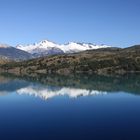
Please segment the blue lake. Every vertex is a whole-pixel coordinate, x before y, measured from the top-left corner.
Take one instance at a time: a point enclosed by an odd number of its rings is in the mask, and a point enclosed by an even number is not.
[[[16,77],[8,75],[1,75],[0,78],[0,136],[1,140],[64,140],[112,140],[140,140],[140,76],[138,75],[122,76],[118,77],[114,76],[88,76],[84,75],[80,76],[50,76],[20,77]]]

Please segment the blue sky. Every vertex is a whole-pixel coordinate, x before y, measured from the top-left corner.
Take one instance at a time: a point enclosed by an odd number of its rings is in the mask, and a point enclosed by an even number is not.
[[[140,44],[140,9],[139,11],[140,4],[140,0],[0,0],[0,43],[6,43],[11,45],[24,44],[28,44],[40,41],[46,39],[48,39],[58,43],[66,43],[71,41],[82,42],[89,42],[99,44],[104,44],[121,47],[125,47],[130,46],[136,44]]]

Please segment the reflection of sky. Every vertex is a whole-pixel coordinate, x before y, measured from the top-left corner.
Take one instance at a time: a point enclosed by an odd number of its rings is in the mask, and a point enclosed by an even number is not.
[[[52,98],[56,96],[67,96],[71,98],[75,98],[81,96],[99,95],[103,95],[108,93],[106,92],[105,92],[94,90],[81,89],[73,88],[65,88],[67,87],[60,88],[56,90],[54,90],[54,87],[51,91],[51,87],[45,87],[37,86],[39,87],[31,85],[30,86],[22,88],[17,90],[17,93],[21,95],[32,95],[36,97],[39,97],[46,100],[50,98]]]
[[[3,96],[8,94],[8,92],[6,91],[0,91],[0,96]]]

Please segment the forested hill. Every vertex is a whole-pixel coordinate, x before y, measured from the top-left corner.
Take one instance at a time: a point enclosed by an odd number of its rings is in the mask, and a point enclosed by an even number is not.
[[[108,74],[113,73],[118,74],[122,74],[130,72],[140,72],[140,45],[136,45],[131,47],[122,49],[120,48],[104,48],[95,50],[91,50],[78,53],[71,54],[53,55],[54,56],[43,57],[26,61],[13,63],[14,62],[6,64],[2,65],[1,66],[1,71],[6,71],[12,73],[26,74],[33,73],[56,73],[60,74],[81,73],[89,73]]]

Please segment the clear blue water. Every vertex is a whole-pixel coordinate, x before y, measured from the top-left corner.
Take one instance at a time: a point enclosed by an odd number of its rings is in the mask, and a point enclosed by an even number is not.
[[[139,76],[121,77],[117,78],[113,77],[104,77],[96,76],[69,77],[42,77],[30,79],[25,78],[21,79],[7,76],[0,76],[0,139],[3,140],[64,140],[133,140],[140,140],[140,80]]]

